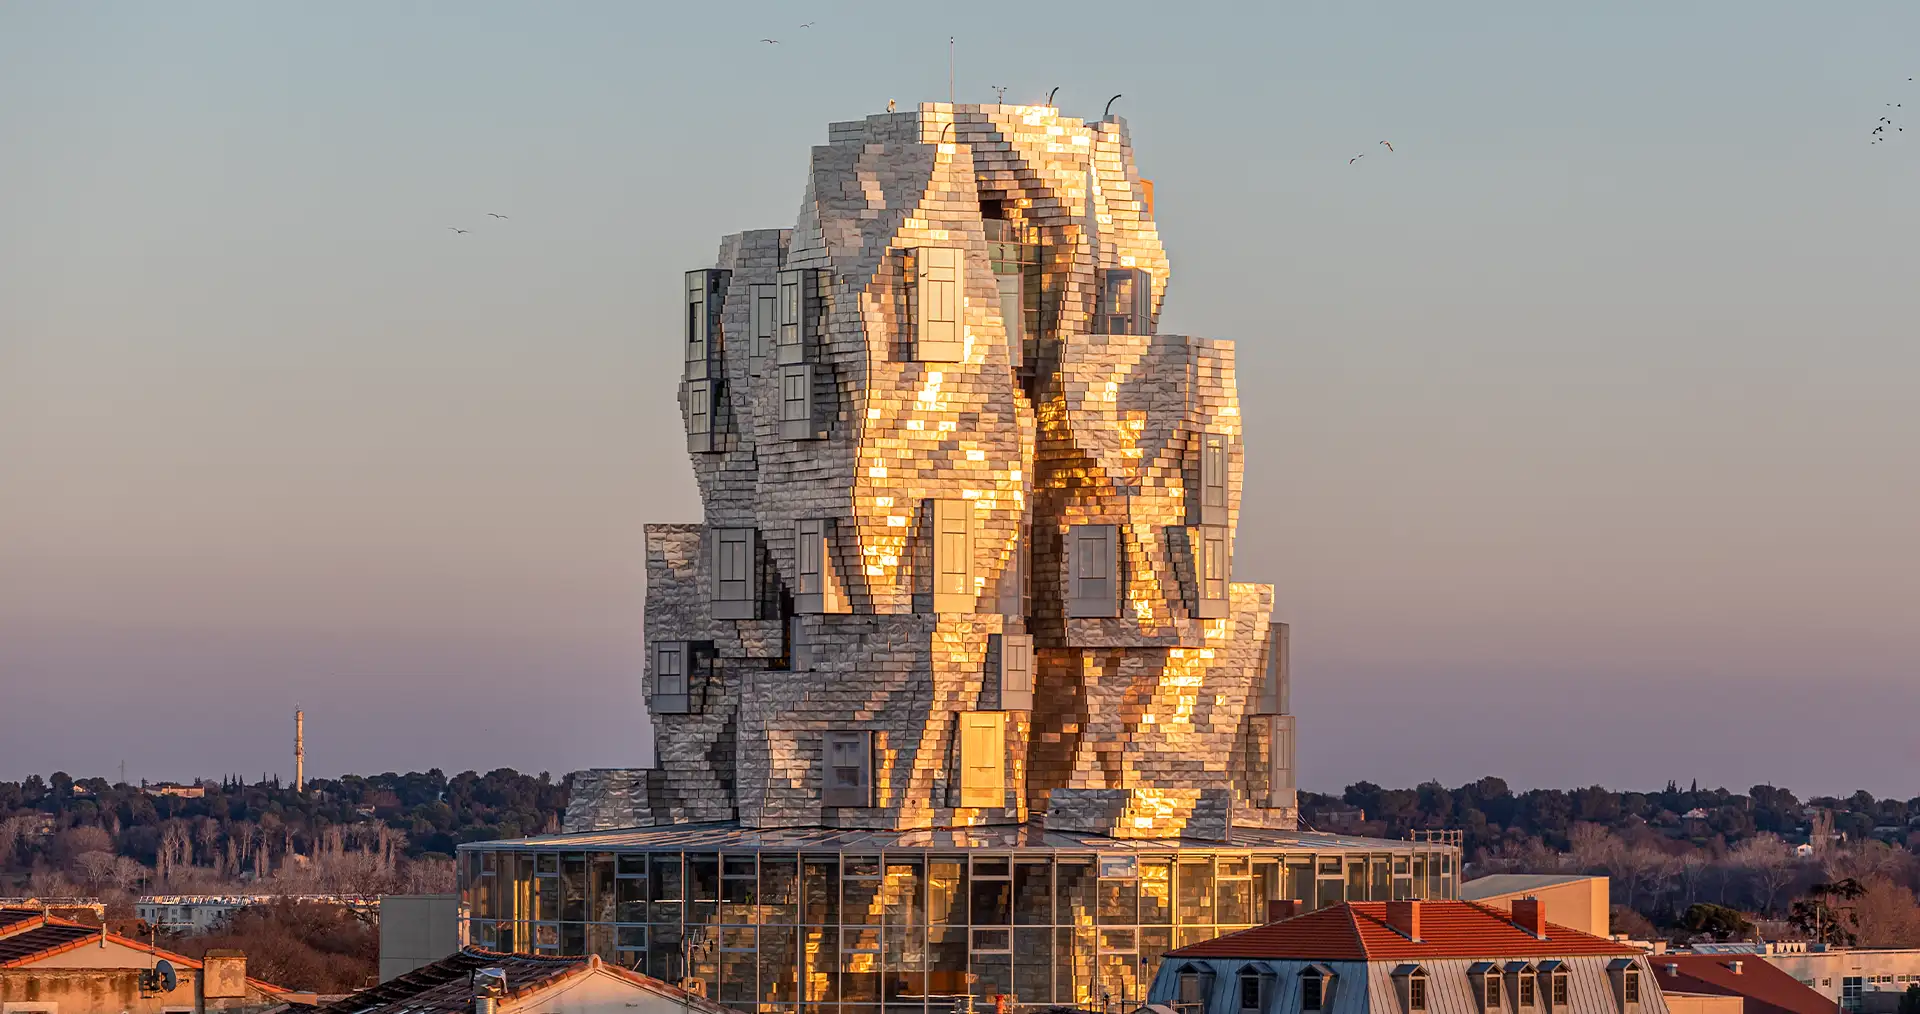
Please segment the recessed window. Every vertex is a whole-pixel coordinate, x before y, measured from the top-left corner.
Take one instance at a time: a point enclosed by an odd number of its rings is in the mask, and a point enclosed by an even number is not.
[[[711,592],[712,614],[715,619],[753,619],[757,617],[756,532],[753,528],[711,528]]]
[[[938,499],[932,501],[931,519],[933,544],[933,611],[938,612],[974,612],[976,604],[974,581],[974,510],[971,502],[963,499]]]
[[[651,712],[655,714],[684,714],[690,710],[689,680],[691,645],[685,641],[661,641],[655,643],[653,654],[653,694],[649,703]]]
[[[1518,1005],[1523,1008],[1531,1008],[1535,1006],[1536,1000],[1536,988],[1533,976],[1522,974],[1518,980],[1517,995]]]
[[[1144,270],[1135,268],[1107,269],[1103,274],[1099,321],[1100,333],[1145,335],[1151,333],[1152,275]]]
[[[911,271],[914,332],[914,360],[922,362],[958,362],[965,356],[962,317],[964,282],[963,252],[956,248],[921,247],[908,252]]]
[[[1230,456],[1229,439],[1225,434],[1203,433],[1200,437],[1200,487],[1198,501],[1200,512],[1198,523],[1212,525],[1226,525],[1228,521],[1228,500]]]
[[[959,717],[961,777],[962,781],[960,807],[1004,808],[1006,796],[1004,714],[997,712],[963,712]]]
[[[1484,977],[1483,983],[1484,995],[1483,999],[1484,1005],[1488,1010],[1496,1010],[1500,1004],[1501,989],[1499,976],[1490,974]]]
[[[1625,1003],[1631,1005],[1640,1003],[1640,977],[1637,969],[1627,969],[1624,974],[1623,998]]]
[[[831,548],[834,523],[833,519],[800,519],[795,524],[795,565],[796,569],[795,612],[803,614],[836,613],[846,611],[842,590],[833,566]]]
[[[751,360],[762,360],[771,354],[776,341],[778,286],[773,284],[755,284],[750,287],[750,304]]]
[[[1317,1011],[1322,1009],[1325,993],[1325,976],[1316,969],[1309,969],[1301,976],[1301,1009],[1308,1011]]]
[[[1550,1000],[1553,1007],[1562,1008],[1569,1004],[1569,984],[1568,973],[1561,970],[1552,974],[1550,981]]]
[[[778,284],[776,342],[776,361],[784,366],[809,361],[809,347],[816,337],[814,317],[817,306],[817,274],[809,269],[791,269],[780,272]]]
[[[816,409],[816,367],[809,363],[782,365],[780,376],[781,408],[781,436],[786,439],[817,439],[824,436],[820,423],[820,414]]]
[[[1228,532],[1226,526],[1203,526],[1194,530],[1198,535],[1196,551],[1199,574],[1199,598],[1197,616],[1201,618],[1220,618],[1228,616],[1230,572]]]
[[[825,780],[822,805],[840,807],[871,807],[871,766],[872,760],[871,733],[864,731],[833,731],[826,734],[824,742],[825,764]]]
[[[1001,709],[1007,711],[1031,711],[1033,694],[1033,637],[1026,634],[994,634],[999,645]]]
[[[1077,525],[1070,527],[1067,537],[1069,589],[1068,616],[1078,618],[1118,617],[1120,591],[1117,525]]]
[[[1256,972],[1242,972],[1239,979],[1240,994],[1239,1007],[1243,1014],[1250,1014],[1260,1011],[1262,1004],[1262,979]]]
[[[1408,985],[1408,1002],[1410,1011],[1427,1011],[1427,976],[1423,973],[1416,973],[1409,978]]]

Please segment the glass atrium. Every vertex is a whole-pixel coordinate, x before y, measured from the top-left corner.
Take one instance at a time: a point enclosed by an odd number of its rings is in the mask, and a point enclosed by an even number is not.
[[[708,997],[739,1010],[806,1014],[946,1014],[954,996],[1006,994],[1019,1004],[1123,1002],[1142,998],[1166,950],[1264,922],[1268,900],[1292,899],[1314,908],[1348,900],[1456,897],[1459,852],[1445,845],[1236,828],[1230,841],[1126,840],[1017,827],[894,832],[823,829],[752,830],[729,824],[691,824],[462,845],[459,876],[472,945],[503,951],[597,955],[673,983],[688,975],[705,981]]]

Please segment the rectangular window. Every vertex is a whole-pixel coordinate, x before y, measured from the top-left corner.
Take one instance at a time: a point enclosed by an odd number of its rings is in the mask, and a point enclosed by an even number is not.
[[[707,379],[708,364],[712,351],[713,311],[718,289],[716,276],[718,272],[707,269],[686,272],[686,317],[684,343],[685,377],[690,380]]]
[[[964,289],[962,251],[954,248],[920,247],[909,252],[911,270],[914,325],[914,360],[922,362],[959,362],[964,354],[962,315]]]
[[[1098,333],[1145,335],[1151,333],[1152,275],[1145,270],[1134,268],[1116,268],[1103,271]]]
[[[825,776],[822,802],[824,806],[843,807],[866,807],[872,805],[871,774],[872,758],[871,733],[864,731],[834,731],[825,734],[824,745]]]
[[[1638,970],[1632,969],[1627,969],[1624,974],[1623,993],[1625,1003],[1629,1005],[1635,1005],[1640,1003],[1640,982]]]
[[[1569,989],[1568,972],[1556,972],[1551,977],[1551,1003],[1554,1008],[1565,1008],[1569,1002]]]
[[[1195,530],[1198,534],[1199,596],[1197,618],[1223,618],[1229,615],[1230,560],[1229,555],[1228,530],[1225,526],[1204,526]]]
[[[1001,274],[995,276],[999,291],[1001,314],[1006,332],[1010,366],[1018,368],[1024,359],[1023,327],[1024,304],[1023,277],[1018,274]]]
[[[714,394],[718,382],[713,380],[689,380],[687,384],[686,411],[686,422],[688,437],[687,449],[691,452],[711,452],[717,449],[714,433]]]
[[[796,522],[796,545],[795,552],[797,585],[795,595],[795,612],[805,614],[839,613],[847,610],[831,557],[831,547],[834,524],[833,519],[802,519]]]
[[[1261,1008],[1261,984],[1260,975],[1253,973],[1242,973],[1240,977],[1240,999],[1239,1006],[1243,1014],[1258,1014]]]
[[[1230,450],[1228,437],[1222,434],[1204,433],[1200,435],[1200,487],[1197,501],[1199,508],[1198,523],[1208,525],[1228,525]]]
[[[1523,973],[1518,980],[1517,999],[1518,1005],[1523,1008],[1531,1008],[1535,1006],[1536,997],[1534,977]]]
[[[1069,591],[1068,616],[1076,618],[1116,617],[1120,615],[1120,583],[1117,527],[1112,525],[1079,525],[1070,527],[1067,537],[1067,563],[1069,570]]]
[[[690,711],[689,681],[690,647],[686,641],[662,641],[655,643],[653,657],[653,695],[650,701],[650,711],[654,714],[684,714]]]
[[[712,552],[711,569],[711,592],[712,614],[715,619],[757,619],[756,530],[749,528],[714,528],[710,530]]]
[[[778,286],[774,284],[755,284],[750,287],[750,328],[751,338],[750,359],[756,361],[763,360],[772,354],[776,340]]]
[[[1265,658],[1264,672],[1256,703],[1255,715],[1285,715],[1290,709],[1290,684],[1289,675],[1290,629],[1286,623],[1273,622],[1270,626]]]
[[[1004,714],[996,712],[965,712],[960,714],[960,756],[962,781],[960,806],[997,808],[1006,806]]]
[[[815,366],[803,363],[781,366],[781,436],[786,439],[816,439],[824,436],[815,407]]]
[[[810,269],[789,269],[779,273],[777,309],[777,362],[782,365],[798,364],[808,360],[807,345],[812,336],[807,317],[815,296],[815,274]]]
[[[974,580],[973,540],[974,512],[972,502],[962,499],[937,499],[932,501],[933,573],[933,612],[974,612],[976,603]]]
[[[1297,806],[1297,791],[1295,779],[1295,721],[1293,715],[1270,716],[1269,771],[1267,806],[1271,808],[1291,808]]]
[[[1414,1011],[1425,1011],[1427,1007],[1427,981],[1425,975],[1415,974],[1409,978],[1409,1010]]]
[[[1006,711],[1031,711],[1033,694],[1033,637],[1026,634],[994,634],[999,646],[1001,710]]]
[[[1497,974],[1489,973],[1482,977],[1482,992],[1483,1008],[1487,1011],[1497,1011],[1500,1006],[1500,980]]]
[[[1308,1011],[1317,1011],[1322,1009],[1324,994],[1324,976],[1316,970],[1310,970],[1301,976],[1302,994],[1301,1009]]]

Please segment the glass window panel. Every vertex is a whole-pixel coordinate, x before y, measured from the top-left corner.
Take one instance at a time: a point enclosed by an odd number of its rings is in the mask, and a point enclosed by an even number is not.
[[[975,878],[986,877],[1005,877],[1010,876],[1010,859],[1006,857],[978,857],[973,860],[972,873]]]
[[[964,994],[967,988],[966,977],[968,973],[969,941],[969,929],[964,926],[933,927],[928,932],[928,993],[938,995],[951,995]]]
[[[617,881],[617,901],[616,918],[621,923],[643,923],[647,921],[647,906],[646,893],[648,884],[646,880],[623,878]]]
[[[1092,858],[1061,858],[1056,863],[1056,925],[1092,926],[1094,922],[1097,910],[1096,867]]]
[[[1132,952],[1136,950],[1137,942],[1136,931],[1132,929],[1101,929],[1099,933],[1099,947],[1102,952]]]
[[[562,857],[561,864],[562,903],[561,916],[563,920],[585,922],[587,909],[587,862],[584,854],[569,854]]]
[[[845,924],[879,924],[881,920],[882,905],[881,894],[882,881],[876,877],[856,877],[853,870],[866,868],[848,861],[842,883],[843,904],[841,921]],[[871,868],[877,873],[879,868],[876,862]]]
[[[643,854],[619,854],[617,858],[617,874],[623,877],[647,877],[647,856]]]
[[[616,939],[617,945],[620,949],[634,949],[645,950],[647,946],[647,927],[643,926],[618,926]]]
[[[716,856],[689,856],[687,864],[692,889],[691,900],[705,902],[718,901],[720,888],[719,864]]]
[[[1221,877],[1245,877],[1250,875],[1250,859],[1246,856],[1220,856],[1216,861],[1217,875]]]
[[[993,954],[974,954],[972,961],[972,969],[975,979],[970,990],[976,1001],[986,1001],[996,994],[1010,994],[1012,990],[1012,960],[1010,954],[1002,952]],[[981,1006],[976,1002],[976,1011]]]
[[[1021,861],[1013,865],[1014,921],[1017,925],[1053,926],[1053,900],[1052,861],[1031,862]]]
[[[758,961],[760,1001],[791,1002],[799,999],[796,962],[796,930],[790,927],[760,929]]]
[[[888,924],[905,925],[925,925],[927,912],[925,903],[926,885],[922,863],[918,860],[888,856],[885,866],[885,917]]]
[[[979,880],[977,865],[970,892],[970,906],[971,922],[975,925],[1006,925],[1011,923],[1011,903],[1012,885],[1010,880]]]
[[[810,925],[836,925],[839,921],[840,881],[838,857],[810,857],[804,859],[803,876],[805,896],[804,921]]]
[[[679,924],[675,922],[667,924],[656,924],[650,927],[648,943],[647,974],[673,983],[685,974],[680,948],[682,936]]]
[[[760,860],[760,888],[761,922],[768,924],[789,925],[798,921],[799,903],[799,881],[797,860],[789,856],[762,856]]]
[[[814,926],[802,930],[803,961],[804,965],[802,987],[805,1001],[832,1002],[839,998],[839,930],[835,927]]]
[[[1139,888],[1140,923],[1148,925],[1171,925],[1173,916],[1172,875],[1172,863],[1163,861],[1149,861],[1141,863]]]
[[[1014,930],[1013,967],[1013,991],[1024,1002],[1045,1002],[1052,999],[1053,950],[1054,930],[1050,928],[1024,929]]]
[[[611,961],[615,960],[614,927],[607,924],[589,924],[586,928],[586,953],[597,955],[604,961]]]
[[[720,917],[722,922],[734,924],[754,923],[757,912],[757,878],[729,876],[722,878],[722,896],[720,908]]]
[[[963,858],[946,858],[936,857],[929,862],[929,879],[930,895],[929,904],[930,922],[937,925],[950,923],[963,924],[967,922],[967,861]]]
[[[586,953],[586,928],[584,924],[574,923],[563,923],[560,928],[561,953],[569,955],[580,955]]]
[[[536,877],[533,898],[533,910],[530,914],[534,919],[547,920],[556,920],[561,913],[560,897],[561,893],[559,877]]]
[[[1102,925],[1135,925],[1139,919],[1138,881],[1134,879],[1115,880],[1103,879],[1098,882],[1098,922]]]
[[[721,951],[719,956],[719,980],[715,997],[722,1004],[750,1003],[756,999],[756,968],[755,955],[751,950]]]
[[[723,876],[753,878],[757,876],[756,861],[754,856],[750,855],[744,856],[729,855],[723,857]]]
[[[538,923],[533,925],[533,941],[536,947],[554,947],[559,945],[559,926],[554,923]]]
[[[1356,858],[1347,863],[1346,899],[1355,901],[1366,900],[1368,878],[1367,869],[1367,861],[1363,858]]]
[[[1391,882],[1390,863],[1387,857],[1374,857],[1369,861],[1370,881],[1367,898],[1374,901],[1387,900],[1391,897]]]
[[[1211,925],[1215,922],[1213,906],[1214,898],[1213,865],[1210,860],[1182,860],[1177,867],[1178,920],[1183,925]]]
[[[614,892],[614,857],[609,853],[600,853],[592,856],[590,881],[591,889],[590,902],[591,922],[612,922],[615,918],[616,899]]]
[[[1220,879],[1217,885],[1217,907],[1214,917],[1219,925],[1247,925],[1256,921],[1253,904],[1252,880],[1243,878]]]
[[[883,982],[884,998],[893,1002],[907,997],[924,995],[926,986],[926,930],[920,927],[904,926],[887,926],[884,935],[883,964],[884,977]]]
[[[541,853],[536,855],[536,872],[544,874],[558,874],[558,855],[553,853]]]
[[[1149,983],[1157,973],[1163,954],[1172,948],[1173,932],[1170,928],[1153,928],[1143,927],[1139,932],[1138,954],[1141,959],[1142,974]]]

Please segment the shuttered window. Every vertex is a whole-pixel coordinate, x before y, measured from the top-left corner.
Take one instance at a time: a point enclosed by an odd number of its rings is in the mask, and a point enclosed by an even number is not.
[[[975,612],[973,543],[974,511],[972,503],[966,500],[942,499],[932,501],[933,573],[933,611],[938,612]]]
[[[751,359],[762,360],[772,354],[776,338],[778,285],[773,284],[755,284],[750,287],[750,309]]]
[[[1026,634],[997,634],[1000,670],[1001,709],[1005,711],[1032,711],[1034,671],[1033,637]]]
[[[871,733],[864,731],[832,731],[825,734],[823,746],[823,805],[838,807],[864,807],[872,805],[871,772],[872,762]]]
[[[962,251],[954,248],[922,247],[912,250],[915,360],[923,362],[959,362],[964,354],[962,323],[963,291],[963,270]]]
[[[811,364],[801,363],[781,366],[781,436],[788,439],[814,439],[824,435],[817,422],[814,407],[815,367]]]
[[[1230,461],[1230,450],[1228,436],[1221,434],[1206,433],[1201,435],[1200,487],[1199,494],[1200,515],[1198,523],[1212,525],[1226,525],[1228,521],[1228,481]]]
[[[1295,721],[1292,715],[1270,717],[1268,807],[1289,808],[1297,805],[1294,761],[1295,757]]]
[[[1081,525],[1070,527],[1067,538],[1067,560],[1069,583],[1068,616],[1076,618],[1118,617],[1120,593],[1117,528],[1111,525]]]
[[[683,641],[662,641],[655,643],[653,659],[653,695],[649,703],[651,712],[655,714],[681,714],[689,711],[689,689],[687,673],[689,662],[689,644]]]
[[[757,603],[755,572],[756,530],[749,528],[716,528],[711,530],[712,554],[712,612],[715,619],[756,619]]]
[[[960,715],[962,785],[960,807],[1002,807],[1006,804],[1004,715],[997,712],[965,712]]]
[[[1225,526],[1203,526],[1197,530],[1199,534],[1197,552],[1199,567],[1200,602],[1198,616],[1202,618],[1221,618],[1228,615],[1230,574],[1229,543]]]

